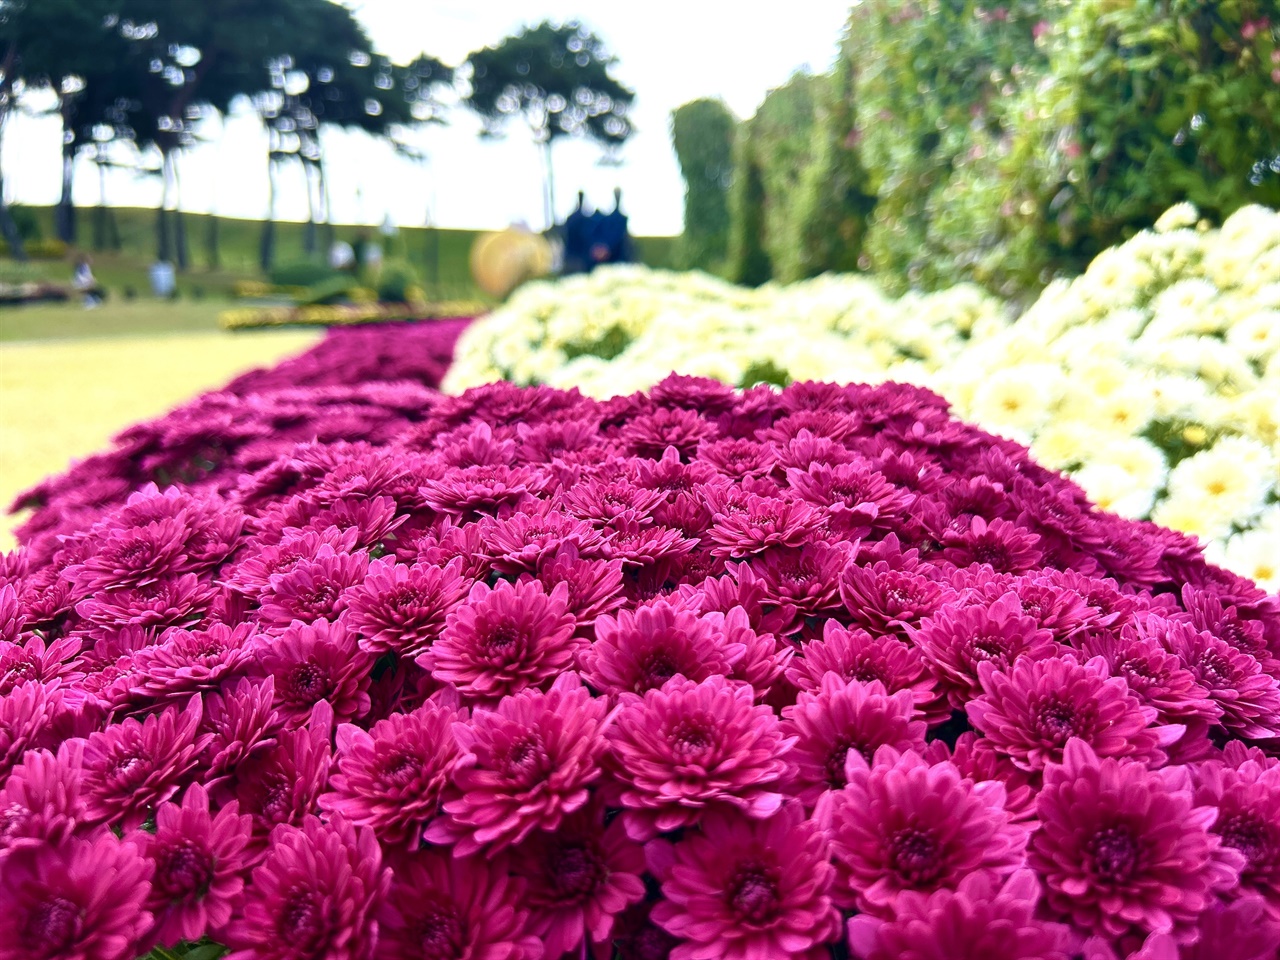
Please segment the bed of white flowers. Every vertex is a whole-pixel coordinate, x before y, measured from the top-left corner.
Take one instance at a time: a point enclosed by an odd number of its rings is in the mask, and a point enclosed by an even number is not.
[[[1280,583],[1280,214],[1260,207],[1242,208],[1213,230],[1186,204],[1170,209],[1155,228],[1099,255],[1082,277],[1056,282],[1016,321],[1004,304],[971,286],[890,300],[866,277],[828,276],[792,285],[742,289],[707,276],[624,267],[553,283],[531,284],[464,334],[444,387],[452,391],[499,379],[577,387],[596,397],[623,394],[650,386],[673,370],[745,385],[763,380],[904,381],[926,385],[947,397],[962,417],[1029,445],[1042,464],[1071,473],[1097,503],[1128,517],[1144,517],[1202,538],[1214,560],[1275,591]]]

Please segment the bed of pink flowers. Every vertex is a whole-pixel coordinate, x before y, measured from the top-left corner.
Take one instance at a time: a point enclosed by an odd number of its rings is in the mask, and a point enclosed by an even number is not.
[[[40,491],[24,549],[0,561],[0,960],[218,955],[222,944],[236,960],[555,960],[775,960],[792,958],[1264,960],[1280,941],[1280,600],[1206,563],[1190,539],[1093,510],[1075,485],[1034,465],[1022,448],[951,420],[941,399],[913,388],[803,385],[735,393],[713,382],[673,376],[646,394],[602,403],[555,390],[494,385],[451,399],[409,382],[286,387],[268,378],[256,388],[211,395]]]

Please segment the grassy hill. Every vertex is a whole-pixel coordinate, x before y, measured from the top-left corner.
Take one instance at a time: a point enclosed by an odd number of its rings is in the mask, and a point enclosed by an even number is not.
[[[86,311],[78,304],[55,304],[0,308],[0,340],[213,328],[237,280],[264,279],[257,266],[263,222],[185,213],[190,268],[177,276],[178,300],[159,304],[151,297],[147,269],[155,258],[155,210],[137,208],[110,208],[114,231],[95,230],[96,208],[79,208],[77,249],[91,256],[95,277],[108,289],[108,302],[96,311]],[[429,297],[436,299],[482,299],[471,280],[468,262],[470,249],[480,231],[403,227],[384,255],[407,259],[415,268]],[[31,280],[70,281],[71,265],[69,256],[53,260],[34,259],[24,265],[0,255],[0,282]],[[305,224],[280,222],[276,223],[276,265],[304,260]],[[640,258],[650,266],[669,266],[674,238],[656,237],[635,240]],[[54,237],[52,207],[25,207],[22,212],[34,219],[40,237]],[[376,228],[335,224],[333,237],[351,242],[362,232],[381,241]],[[210,254],[210,228],[216,228],[218,259],[214,267]],[[95,235],[119,241],[109,245],[95,244]],[[323,248],[326,228],[319,230]]]

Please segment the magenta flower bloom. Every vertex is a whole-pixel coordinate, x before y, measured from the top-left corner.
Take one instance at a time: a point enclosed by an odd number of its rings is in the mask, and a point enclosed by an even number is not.
[[[140,722],[132,718],[110,725],[88,737],[84,753],[85,793],[89,816],[92,820],[120,826],[127,830],[139,826],[152,815],[160,804],[174,795],[195,769],[210,736],[199,733],[203,705],[199,696],[193,696],[183,710],[173,706]]]
[[[1106,661],[1099,656],[1081,664],[1070,654],[1057,659],[1038,661],[1019,659],[1004,673],[988,662],[977,665],[984,695],[966,705],[968,718],[998,752],[1010,757],[1015,765],[1027,771],[1041,771],[1048,762],[1060,763],[1066,742],[1075,737],[1089,744],[1098,756],[1134,759],[1153,767],[1165,761],[1163,748],[1183,736],[1184,725],[1154,726],[1156,710],[1142,706],[1121,677],[1110,677]]]
[[[358,636],[360,649],[375,655],[391,652],[410,659],[424,653],[439,637],[445,625],[446,614],[465,597],[467,582],[460,577],[461,561],[455,561],[444,567],[418,564],[411,567],[395,563],[394,558],[384,557],[370,563],[366,579],[347,593],[347,623]]]
[[[296,620],[277,636],[261,636],[255,645],[262,672],[274,678],[275,705],[284,721],[296,723],[305,720],[319,701],[328,701],[339,723],[365,716],[371,705],[369,693],[373,657],[359,648],[357,636],[340,620],[331,623],[321,618],[310,625]]]
[[[226,681],[244,672],[253,661],[253,651],[250,643],[254,628],[246,623],[232,628],[217,622],[202,630],[194,631],[179,629],[168,631],[159,643],[141,649],[133,656],[129,690],[133,697],[164,703],[216,688]]]
[[[944,720],[950,715],[949,707],[942,699],[936,680],[917,648],[908,645],[891,634],[873,636],[860,628],[844,628],[836,620],[827,620],[822,639],[803,643],[800,656],[792,660],[786,674],[788,681],[802,692],[816,692],[820,688],[823,676],[832,672],[845,681],[880,682],[891,695],[905,690],[910,692],[917,717],[932,723]]]
[[[1006,669],[1020,657],[1036,660],[1052,656],[1058,651],[1050,631],[1038,627],[1033,619],[1023,615],[1017,594],[1010,592],[989,606],[948,604],[911,631],[911,635],[947,690],[950,703],[954,709],[963,709],[968,701],[980,695],[982,691],[977,668],[980,663],[990,663],[998,669]]]
[[[752,688],[715,676],[699,684],[677,676],[658,690],[648,690],[643,697],[624,693],[620,699],[622,709],[608,732],[614,773],[621,786],[619,798],[628,835],[639,841],[695,823],[709,810],[732,806],[757,819],[771,816],[783,803],[781,790],[795,770],[785,757],[796,739],[785,736],[770,706],[755,706]]]
[[[1026,827],[1012,822],[1004,806],[1006,790],[994,780],[975,784],[948,761],[931,765],[916,753],[901,753],[883,746],[869,765],[858,752],[848,756],[848,786],[825,795],[814,815],[830,835],[838,877],[833,896],[838,904],[883,917],[892,916],[897,899],[905,890],[927,894],[942,889],[955,890],[963,878],[979,870],[1001,879],[1023,865],[1028,832]]]
[[[989,873],[978,871],[961,880],[956,890],[940,890],[928,895],[906,890],[897,899],[894,919],[886,921],[863,913],[849,921],[849,942],[854,955],[863,960],[1067,960],[1071,956],[1069,927],[1036,919],[1035,914],[1042,888],[1031,870],[1017,870],[998,885]]]
[[[390,872],[382,868],[380,850],[371,830],[354,828],[339,817],[327,824],[309,816],[300,827],[281,825],[274,829],[265,860],[255,869],[242,907],[225,932],[225,941],[232,951],[228,960],[300,960],[323,957],[327,960],[373,960],[378,934],[377,911],[390,883]]]
[[[828,615],[842,607],[839,591],[839,579],[853,552],[845,543],[830,544],[819,542],[798,548],[775,548],[751,559],[750,565],[762,582],[765,606],[775,608],[788,624],[778,632],[789,635],[805,618]]]
[[[1080,739],[1067,743],[1062,764],[1049,764],[1044,771],[1044,785],[1036,804],[1041,825],[1030,846],[1029,863],[1046,881],[1049,905],[1081,928],[1111,938],[1144,933],[1169,934],[1181,943],[1194,941],[1196,918],[1212,903],[1215,895],[1236,885],[1245,858],[1237,851],[1223,848],[1219,837],[1210,830],[1218,816],[1216,808],[1196,805],[1185,769],[1172,767],[1150,772],[1141,764],[1100,758]]]
[[[935,612],[944,601],[944,592],[938,583],[913,570],[892,568],[886,561],[879,561],[869,566],[848,565],[841,576],[840,590],[846,609],[856,623],[876,635],[889,631],[899,632],[903,627],[914,626]]]
[[[321,619],[334,621],[349,605],[348,592],[363,582],[368,570],[368,555],[362,551],[353,554],[336,552],[327,544],[318,549],[314,558],[300,560],[287,571],[273,574],[260,598],[259,620],[266,626],[285,627],[295,620],[311,623]]]
[[[432,822],[425,837],[435,843],[456,843],[457,854],[464,856],[485,848],[491,854],[523,840],[535,829],[556,830],[565,816],[582,807],[588,801],[588,787],[601,777],[600,761],[608,745],[602,733],[607,723],[605,700],[592,698],[575,673],[566,673],[556,680],[547,694],[532,689],[503,699],[494,710],[477,710],[469,723],[456,723],[452,729],[464,753],[454,772],[455,795],[443,805],[449,816]]]
[[[708,620],[699,618],[694,611],[676,606],[663,599],[633,611],[623,610],[616,616],[601,616],[595,624],[596,642],[580,654],[583,676],[595,689],[609,693],[640,692],[660,687],[677,674],[698,682],[716,674],[726,675],[745,653],[745,644],[732,642]]]
[[[483,583],[474,583],[466,601],[451,611],[440,639],[415,661],[439,682],[454,684],[465,697],[490,701],[532,687],[542,687],[572,665],[575,653],[583,642],[573,637],[576,621],[567,610],[568,586],[558,586],[548,595],[537,580],[514,584],[501,580],[493,590]]]
[[[188,570],[187,559],[184,553],[185,540],[188,532],[184,524],[172,519],[162,519],[138,527],[114,529],[93,547],[93,552],[80,563],[69,566],[63,572],[63,576],[72,579],[77,590],[84,596],[100,591],[144,586]]]
[[[240,763],[235,772],[234,795],[242,811],[253,816],[260,840],[278,824],[299,825],[307,815],[316,812],[318,800],[329,779],[332,762],[330,742],[334,721],[333,712],[327,701],[322,701],[314,707],[306,725],[281,732],[273,746],[255,751]]]
[[[512,877],[506,858],[463,857],[424,851],[396,863],[390,891],[378,914],[379,924],[378,956],[393,960],[542,960],[543,943],[528,931],[528,914],[522,881]]]
[[[56,681],[50,684],[30,683],[19,686],[6,695],[0,695],[0,777],[5,777],[22,760],[26,750],[53,746],[52,726],[64,707],[64,694]]]
[[[753,556],[775,547],[800,547],[815,537],[823,522],[822,515],[811,505],[801,500],[785,500],[751,494],[746,498],[745,511],[724,513],[716,519],[707,533],[713,554],[720,557],[738,559]]]
[[[241,679],[223,692],[209,693],[205,698],[204,730],[211,735],[202,762],[205,785],[214,790],[235,772],[243,762],[275,745],[276,736],[283,724],[274,706],[274,678],[268,677],[260,681]]]
[[[146,910],[152,866],[132,843],[122,842],[109,832],[101,831],[88,838],[74,838],[17,851],[0,864],[0,960],[131,960],[144,951],[143,939],[152,925],[152,915]]]
[[[1034,568],[1042,560],[1041,537],[1006,520],[994,519],[989,522],[975,515],[962,530],[949,530],[944,534],[941,558],[962,567],[971,564],[987,564],[999,573],[1023,573]]]
[[[914,719],[913,701],[909,690],[890,695],[879,681],[864,683],[843,680],[833,672],[823,675],[817,692],[802,692],[794,705],[784,708],[782,730],[797,741],[791,758],[799,768],[788,789],[811,809],[826,791],[842,789],[847,782],[846,759],[851,752],[869,760],[880,747],[888,746],[898,750],[923,749],[926,730],[925,722]]]
[[[148,908],[156,919],[152,939],[164,946],[172,946],[183,940],[194,941],[225,926],[232,916],[232,907],[244,886],[243,874],[251,862],[246,850],[251,835],[252,817],[238,814],[238,806],[234,800],[211,816],[207,792],[197,783],[187,789],[181,805],[166,802],[157,809],[155,834],[135,830],[129,837],[155,866]]]
[[[558,957],[579,947],[586,940],[593,944],[607,943],[617,914],[644,897],[645,856],[642,847],[628,839],[620,820],[604,826],[604,808],[599,804],[590,804],[565,819],[555,832],[534,831],[511,855],[517,871],[527,882],[526,902],[530,907],[529,930],[539,936],[545,945],[544,957]]]
[[[11,851],[24,847],[60,843],[88,819],[87,808],[82,796],[84,740],[69,740],[59,746],[56,756],[47,750],[28,751],[21,763],[12,770],[0,788],[0,865]]]
[[[1133,694],[1145,705],[1154,708],[1162,721],[1169,723],[1203,721],[1211,724],[1221,718],[1222,710],[1210,697],[1208,689],[1199,683],[1178,657],[1166,649],[1153,637],[1141,635],[1132,625],[1126,625],[1118,634],[1114,631],[1100,631],[1086,639],[1083,648],[1087,654],[1101,656],[1105,659],[1112,674],[1125,680]]]
[[[535,571],[545,559],[550,559],[562,545],[573,544],[581,554],[594,555],[602,543],[602,534],[588,523],[558,510],[542,507],[535,510],[519,511],[502,520],[485,519],[481,524],[481,533],[486,552],[494,569],[504,574],[516,574]]]
[[[622,559],[608,560],[583,560],[574,544],[563,545],[553,556],[544,559],[535,576],[550,594],[561,582],[567,586],[567,611],[573,615],[579,627],[588,627],[602,614],[611,612],[623,604],[623,563]],[[521,581],[533,578],[531,574],[521,574]]]
[[[834,877],[824,836],[813,821],[806,821],[798,804],[789,804],[768,820],[755,820],[731,814],[712,814],[706,818],[698,832],[687,834],[677,845],[655,839],[645,849],[650,870],[661,881],[664,900],[654,906],[651,915],[655,924],[684,941],[669,953],[671,960],[752,960],[765,957],[819,960],[828,954],[824,945],[840,935],[840,917],[828,894]]]
[[[339,813],[355,825],[371,827],[382,843],[417,848],[424,825],[437,814],[442,796],[460,752],[452,734],[452,724],[467,718],[441,696],[408,714],[392,714],[367,732],[351,724],[340,725],[337,732],[338,772],[331,777],[330,792],[320,796],[321,808]]]
[[[793,467],[786,470],[788,484],[802,498],[813,505],[826,508],[828,524],[832,531],[850,539],[864,537],[873,529],[891,530],[900,520],[916,496],[889,483],[883,475],[865,462],[830,465],[822,462],[811,462],[804,470]]]
[[[1199,781],[1195,797],[1197,804],[1218,808],[1218,816],[1211,829],[1221,838],[1223,845],[1237,851],[1245,858],[1236,895],[1244,895],[1252,891],[1261,897],[1271,918],[1280,920],[1280,766],[1251,759],[1234,766],[1218,761],[1204,763],[1197,771]]]
[[[1272,960],[1280,946],[1280,922],[1268,914],[1265,902],[1257,897],[1247,896],[1228,904],[1214,904],[1203,913],[1198,922],[1200,937],[1195,944],[1183,948],[1179,954],[1180,960],[1222,960],[1229,957],[1233,960]]]

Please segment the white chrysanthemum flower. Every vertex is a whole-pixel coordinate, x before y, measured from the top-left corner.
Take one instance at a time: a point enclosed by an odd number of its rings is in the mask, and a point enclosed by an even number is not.
[[[1145,517],[1151,510],[1156,492],[1155,488],[1143,485],[1137,478],[1118,465],[1092,463],[1071,474],[1072,478],[1082,487],[1090,498],[1100,509],[1110,511],[1126,517],[1135,518]]]
[[[1189,202],[1182,202],[1171,207],[1157,219],[1154,228],[1157,233],[1164,233],[1181,228],[1194,226],[1199,218],[1199,214],[1195,206]]]

